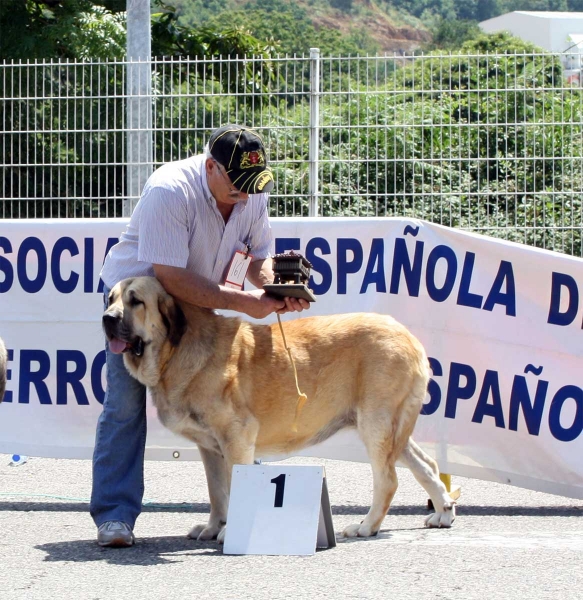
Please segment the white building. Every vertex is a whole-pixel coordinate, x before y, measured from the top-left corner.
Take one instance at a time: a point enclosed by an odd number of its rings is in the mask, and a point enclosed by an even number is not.
[[[569,79],[576,74],[576,81],[583,62],[583,12],[524,11],[516,11],[483,21],[479,25],[482,30],[489,33],[507,31],[519,38],[532,43],[548,51],[563,54],[563,63]]]

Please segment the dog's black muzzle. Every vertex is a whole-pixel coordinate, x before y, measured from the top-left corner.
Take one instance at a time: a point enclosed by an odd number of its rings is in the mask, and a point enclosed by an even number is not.
[[[109,313],[105,313],[102,318],[102,325],[106,336],[110,339],[113,337],[119,337],[116,335],[120,319],[120,318]]]
[[[122,352],[130,352],[138,357],[142,357],[146,343],[138,336],[133,336],[124,325],[121,315],[106,312],[102,318],[102,324],[105,335],[110,344],[114,340],[118,340],[125,343],[126,345]]]

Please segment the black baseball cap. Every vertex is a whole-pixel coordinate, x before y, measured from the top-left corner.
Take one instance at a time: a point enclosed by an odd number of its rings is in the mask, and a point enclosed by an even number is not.
[[[264,193],[272,190],[274,186],[273,174],[267,166],[267,158],[264,145],[260,136],[252,130],[242,126],[234,125],[225,125],[213,131],[208,144],[211,156],[224,167],[233,185],[240,191],[250,194]]]

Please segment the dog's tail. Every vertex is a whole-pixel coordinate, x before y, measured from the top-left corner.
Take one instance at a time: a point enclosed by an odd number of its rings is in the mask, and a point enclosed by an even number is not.
[[[7,373],[7,354],[5,346],[1,338],[0,339],[0,402],[2,402],[4,395],[6,385]]]

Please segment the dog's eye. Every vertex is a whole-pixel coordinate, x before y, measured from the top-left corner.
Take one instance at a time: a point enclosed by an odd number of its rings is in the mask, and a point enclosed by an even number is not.
[[[134,307],[141,305],[144,305],[144,302],[134,296],[131,296],[130,299],[130,305]]]

